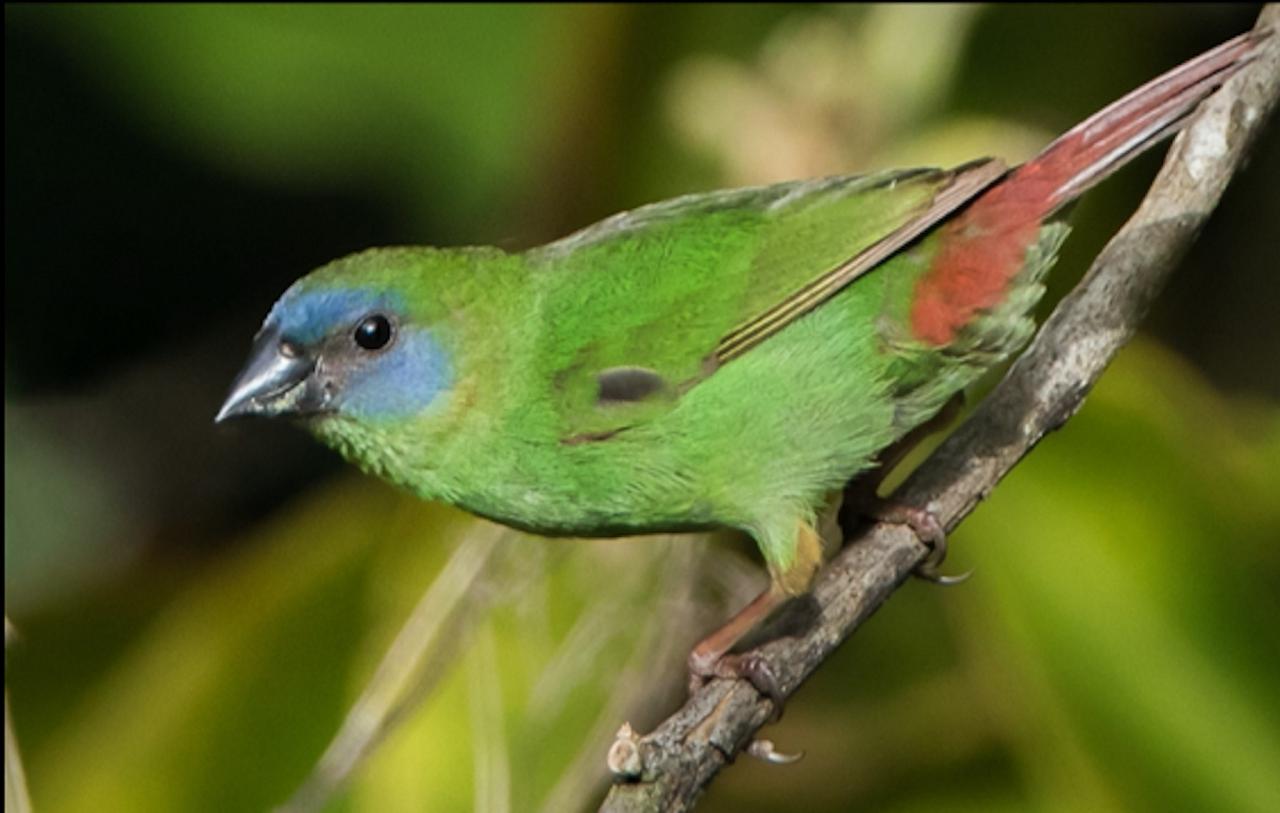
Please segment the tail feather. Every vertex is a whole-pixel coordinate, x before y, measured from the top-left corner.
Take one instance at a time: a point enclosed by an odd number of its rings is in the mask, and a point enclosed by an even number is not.
[[[1253,57],[1259,44],[1270,32],[1251,32],[1228,41],[1156,78],[1073,127],[977,198],[943,228],[939,249],[928,271],[917,281],[911,313],[912,332],[925,342],[941,346],[952,341],[958,330],[1000,302],[1025,264],[1028,250],[1036,241],[1044,220],[1177,129],[1197,105]]]
[[[1079,196],[1126,164],[1133,158],[1178,129],[1183,121],[1205,97],[1222,84],[1254,56],[1259,37],[1254,34],[1245,34],[1232,39],[1173,69],[1128,94],[1074,127],[1050,144],[1034,159],[1015,171],[1008,183],[1015,185],[1020,174],[1042,172],[1058,183],[1045,201],[1050,208],[1042,214],[1047,215]]]

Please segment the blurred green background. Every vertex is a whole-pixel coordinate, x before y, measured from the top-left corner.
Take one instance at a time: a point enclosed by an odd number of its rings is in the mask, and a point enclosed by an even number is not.
[[[416,617],[436,632],[398,723],[323,810],[591,810],[606,790],[605,750],[624,719],[645,731],[680,703],[687,648],[764,584],[750,548],[737,539],[543,540],[499,529],[363,478],[290,426],[212,426],[211,418],[269,304],[298,275],[345,252],[391,243],[536,245],[619,210],[690,191],[900,165],[951,164],[989,153],[1024,160],[1058,132],[1168,67],[1252,26],[1258,6],[1191,6],[5,6],[5,605],[19,635],[6,651],[6,683],[37,811],[261,811],[283,803],[302,785],[424,591],[435,591]],[[958,590],[909,583],[801,690],[767,737],[808,757],[787,768],[742,758],[713,785],[702,810],[1280,810],[1280,320],[1274,224],[1280,223],[1280,143],[1273,125],[1132,344],[1121,354],[1076,419],[1041,445],[955,535],[950,569],[977,572]],[[1082,201],[1045,313],[1140,198],[1160,159],[1151,155]]]

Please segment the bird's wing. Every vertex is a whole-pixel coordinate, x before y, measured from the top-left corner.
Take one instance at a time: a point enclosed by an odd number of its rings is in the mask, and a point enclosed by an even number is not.
[[[936,225],[1002,176],[1006,170],[1000,161],[986,158],[951,170],[922,169],[838,177],[687,196],[617,215],[531,253],[543,331],[537,356],[558,420],[563,443],[602,441],[671,408],[685,392],[726,364],[807,314]]]

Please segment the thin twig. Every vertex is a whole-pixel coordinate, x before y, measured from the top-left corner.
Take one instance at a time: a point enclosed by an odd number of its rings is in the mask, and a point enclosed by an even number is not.
[[[1215,206],[1280,96],[1280,36],[1271,36],[1254,60],[1204,103],[1174,143],[1162,169],[1137,212],[1103,250],[1077,288],[1062,301],[1031,346],[996,389],[905,483],[894,499],[908,505],[928,505],[948,529],[954,528],[1041,438],[1071,417],[1116,352],[1131,338],[1140,319]],[[680,709],[646,737],[629,734],[614,745],[629,758],[610,760],[622,767],[601,809],[607,812],[689,810],[718,772],[749,744],[773,713],[773,705],[744,680],[718,679],[702,687]],[[820,576],[813,593],[817,619],[803,634],[772,640],[758,649],[777,677],[785,699],[908,577],[926,554],[926,548],[903,526],[880,524],[853,540]],[[1256,27],[1280,29],[1280,5],[1266,5]]]
[[[32,809],[21,757],[13,725],[6,683],[5,694],[5,723],[4,746],[5,794],[4,810],[16,813],[29,813]],[[5,648],[17,636],[6,614],[4,621],[5,629]]]
[[[596,714],[581,747],[541,803],[539,811],[547,813],[574,809],[598,790],[605,775],[601,768],[597,749],[608,742],[619,715],[665,689],[663,682],[652,680],[655,671],[677,667],[683,660],[679,631],[692,614],[690,605],[696,582],[699,557],[712,556],[718,561],[720,556],[680,540],[675,544],[666,539],[656,584],[647,579],[648,590],[656,595],[684,597],[675,606],[651,615],[645,622],[631,653],[616,671],[617,678],[607,700]],[[540,678],[540,682],[548,677],[549,669]]]
[[[498,674],[497,643],[491,617],[481,627],[467,657],[471,719],[471,736],[475,775],[474,784],[474,809],[499,813],[508,813],[511,809],[511,768],[505,731],[502,689]]]
[[[466,614],[477,609],[466,597],[482,576],[491,557],[508,531],[497,526],[482,526],[463,540],[419,602],[387,651],[369,683],[348,713],[341,727],[308,777],[286,804],[277,809],[277,813],[303,813],[320,809],[382,738],[412,696],[419,696],[438,680],[449,661],[445,657],[428,658],[429,653],[445,639],[458,632]]]

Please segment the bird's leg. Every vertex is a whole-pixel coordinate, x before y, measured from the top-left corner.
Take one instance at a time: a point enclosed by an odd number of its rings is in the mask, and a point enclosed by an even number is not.
[[[773,699],[780,707],[777,682],[768,666],[752,652],[730,655],[730,650],[750,631],[790,597],[774,580],[770,586],[730,619],[726,624],[699,642],[689,654],[688,661],[691,694],[712,677],[744,678],[751,682],[761,693]]]
[[[947,577],[937,570],[945,558],[947,549],[945,530],[935,514],[926,507],[906,506],[880,497],[877,492],[887,474],[923,439],[951,422],[963,407],[963,393],[957,393],[930,419],[912,430],[881,452],[875,466],[857,477],[846,486],[841,513],[844,519],[850,519],[850,513],[879,521],[908,525],[923,542],[931,548],[931,552],[915,571],[917,576],[942,585],[958,584],[968,578],[969,573]]]
[[[691,652],[688,659],[691,694],[711,677],[742,678],[747,680],[763,695],[770,698],[779,714],[782,707],[782,697],[778,681],[769,665],[755,650],[730,654],[732,649],[775,610],[792,598],[807,592],[823,559],[822,541],[817,532],[806,520],[796,524],[791,561],[784,567],[771,567],[771,585],[719,629],[703,640]]]

